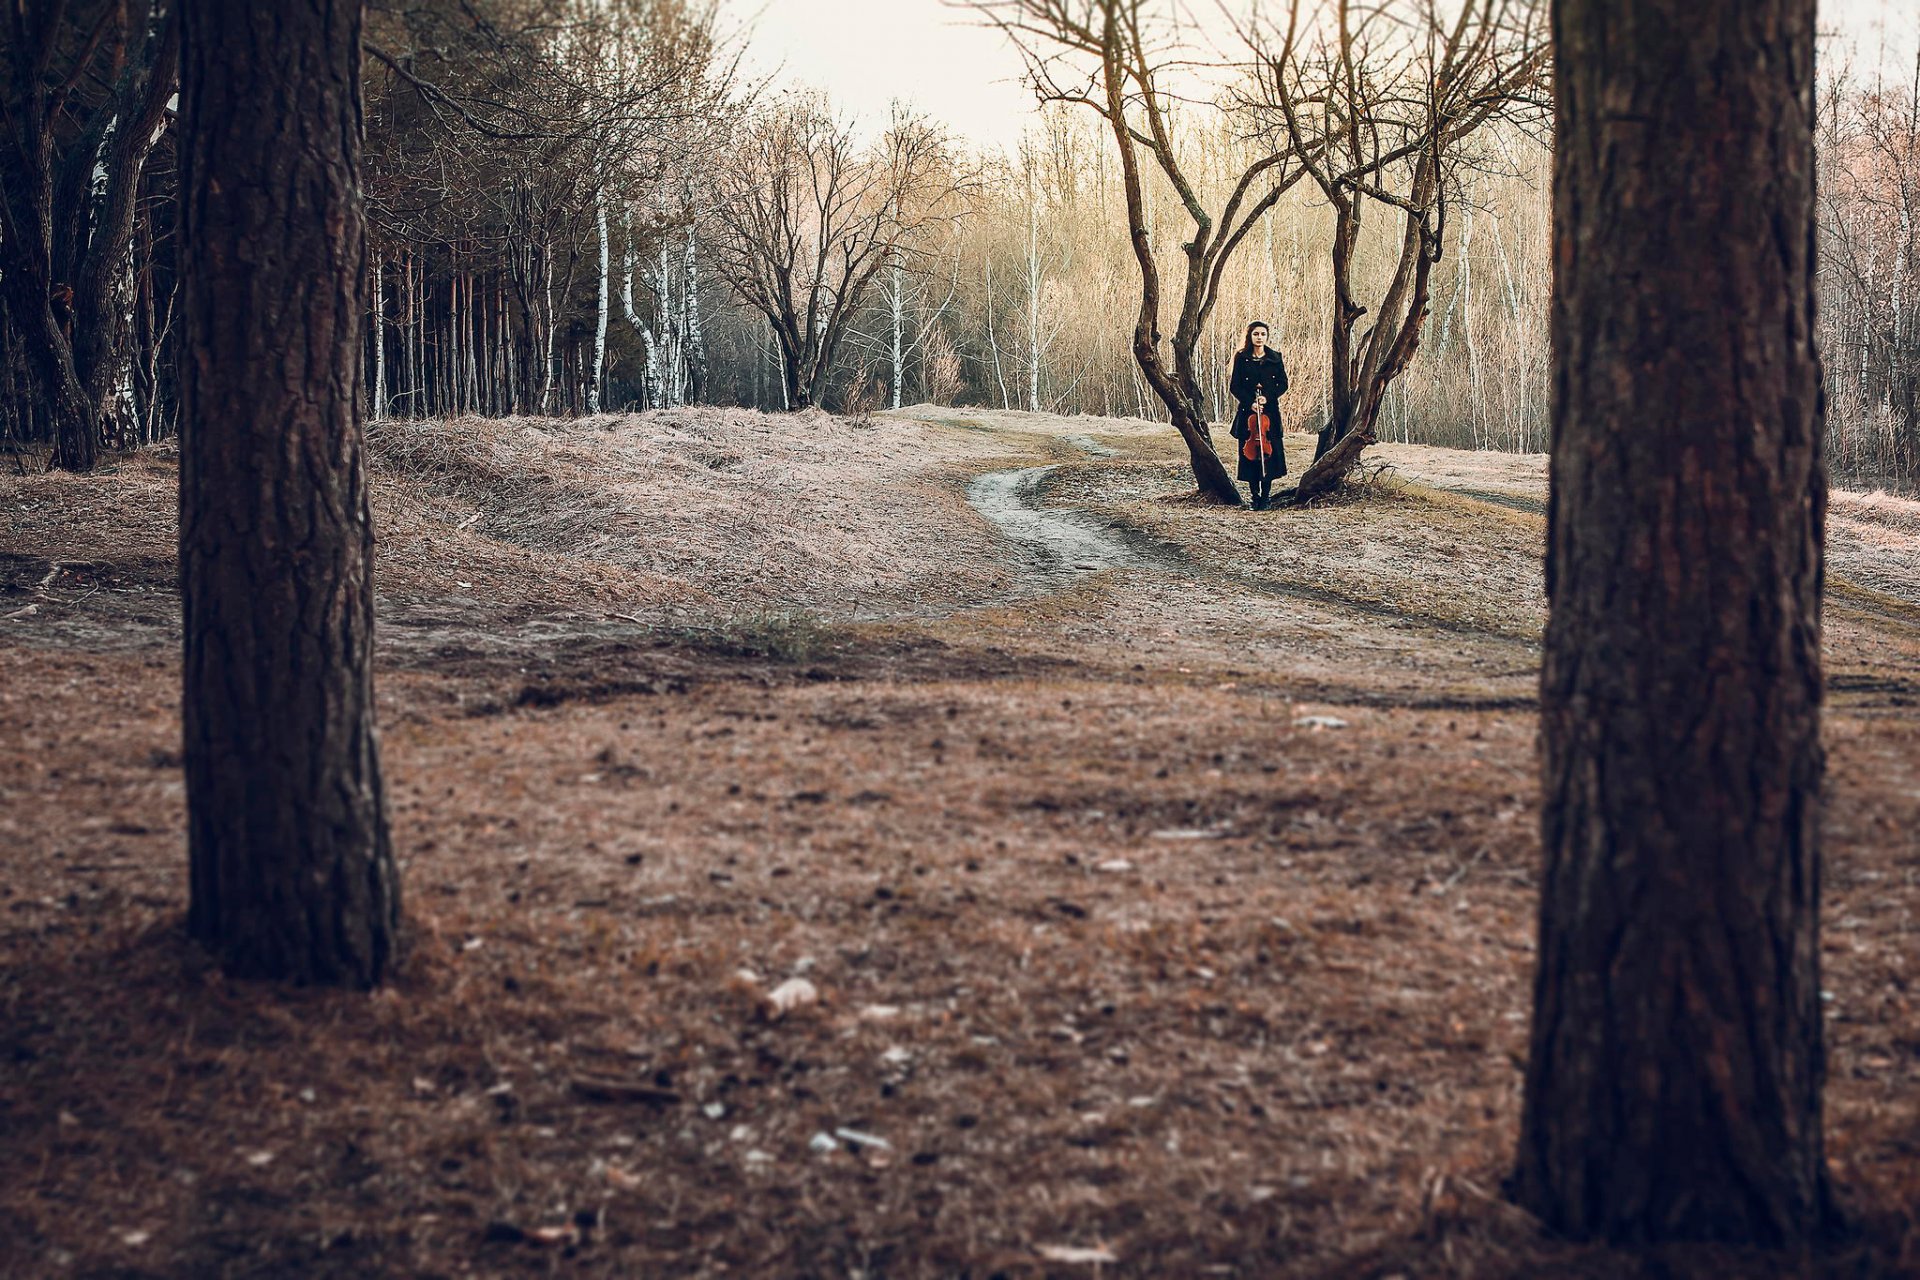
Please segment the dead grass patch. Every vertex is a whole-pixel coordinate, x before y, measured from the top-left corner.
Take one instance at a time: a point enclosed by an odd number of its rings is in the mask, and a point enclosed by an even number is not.
[[[145,586],[171,556],[171,464],[140,457],[116,477],[5,480],[7,583],[58,558],[94,576],[51,585],[45,612],[0,629],[0,1218],[7,1273],[145,1276],[432,1275],[1339,1278],[1887,1277],[1920,1275],[1920,1020],[1913,967],[1920,926],[1920,725],[1907,702],[1915,646],[1897,618],[1829,627],[1834,664],[1852,673],[1831,717],[1824,972],[1830,1011],[1829,1148],[1860,1213],[1862,1236],[1813,1260],[1698,1249],[1638,1257],[1548,1240],[1498,1196],[1514,1139],[1532,947],[1538,518],[1472,497],[1400,492],[1290,515],[1173,506],[1185,468],[1150,458],[1165,430],[968,411],[969,425],[918,425],[883,412],[859,432],[814,414],[757,450],[755,414],[413,428],[374,441],[385,599],[433,639],[388,646],[380,678],[385,755],[413,945],[400,982],[371,999],[227,983],[180,938],[186,890],[175,661],[161,643],[86,652],[44,619],[60,610],[124,629],[98,602]],[[1011,600],[1014,573],[959,498],[972,470],[1073,457],[1062,433],[1089,431],[1136,456],[1061,467],[1049,495],[1144,529],[1170,557]],[[882,558],[913,585],[879,583],[874,596],[921,620],[845,624]],[[787,536],[805,544],[792,571],[736,567]],[[766,993],[795,977],[818,998],[772,1018]],[[1527,495],[1462,472],[1475,492]]]

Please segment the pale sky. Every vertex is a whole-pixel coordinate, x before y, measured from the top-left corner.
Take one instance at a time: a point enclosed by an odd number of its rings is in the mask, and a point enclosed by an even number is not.
[[[751,25],[746,66],[780,85],[797,82],[825,90],[836,104],[857,119],[870,124],[884,120],[890,103],[898,98],[951,127],[958,135],[979,145],[1011,149],[1033,116],[1033,98],[1020,83],[1021,61],[997,31],[983,27],[972,11],[937,0],[723,0],[728,21]],[[1911,75],[1915,41],[1920,35],[1920,0],[1821,0],[1821,24],[1840,38],[1822,54],[1849,58],[1859,73],[1870,74],[1879,66],[1901,79]]]
[[[1020,84],[1021,60],[999,32],[982,26],[976,13],[936,0],[725,0],[725,12],[732,21],[752,23],[746,55],[749,69],[773,77],[776,86],[797,82],[819,88],[857,120],[882,121],[896,98],[951,127],[960,137],[985,146],[1012,148],[1034,112],[1033,95]]]

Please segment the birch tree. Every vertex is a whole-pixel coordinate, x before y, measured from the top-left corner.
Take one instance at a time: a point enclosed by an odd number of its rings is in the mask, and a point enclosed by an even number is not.
[[[590,380],[587,393],[587,410],[589,414],[599,414],[601,406],[601,386],[605,361],[610,277],[609,236],[604,191],[595,191],[595,208],[598,250],[598,288],[595,318],[595,333]]]

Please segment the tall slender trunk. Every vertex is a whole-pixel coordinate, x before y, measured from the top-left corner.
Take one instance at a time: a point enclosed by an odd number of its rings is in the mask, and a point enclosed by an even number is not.
[[[603,193],[596,192],[595,207],[599,257],[599,267],[595,335],[592,362],[586,392],[586,406],[588,414],[598,414],[601,410],[601,387],[605,357],[609,299],[610,262],[608,226]]]
[[[1030,412],[1040,412],[1040,376],[1043,357],[1041,338],[1042,323],[1041,306],[1043,275],[1039,254],[1038,232],[1039,220],[1037,199],[1030,179],[1027,194],[1027,326],[1028,352],[1027,407]]]
[[[695,227],[688,226],[683,267],[683,326],[688,376],[684,402],[691,404],[704,403],[706,396],[707,364],[699,294],[698,243]]]
[[[180,544],[184,629],[183,735],[191,873],[190,930],[234,975],[366,987],[381,981],[393,962],[399,925],[399,893],[374,726],[372,540],[363,452],[363,327],[366,315],[366,227],[360,193],[360,4],[351,0],[187,0],[182,88],[183,421]],[[275,121],[274,129],[234,128],[234,122]]]
[[[155,442],[158,416],[157,335],[158,322],[153,269],[153,239],[151,215],[147,213],[138,220],[135,244],[138,266],[135,282],[133,384],[138,443],[143,445]]]
[[[985,305],[983,311],[992,367],[1002,400],[1001,408],[1011,408],[1011,394],[1004,372],[1000,345],[995,332],[994,319],[993,279],[991,261],[983,252],[983,268],[985,291]]]
[[[422,354],[420,346],[418,270],[416,253],[409,246],[403,264],[406,286],[406,308],[403,324],[407,373],[408,419],[418,419],[424,416],[422,388]]]
[[[483,411],[480,368],[486,341],[484,321],[485,298],[479,274],[470,270],[465,275],[465,309],[462,317],[464,358],[462,375],[463,401],[469,411],[479,413]]]
[[[1472,212],[1469,208],[1465,213],[1461,243],[1459,247],[1458,289],[1461,299],[1461,320],[1463,340],[1467,350],[1469,371],[1469,410],[1475,448],[1485,448],[1489,443],[1484,421],[1486,401],[1480,356],[1473,330],[1472,297],[1472,279],[1469,260],[1474,228]]]
[[[459,317],[463,303],[462,279],[456,264],[447,271],[448,292],[441,329],[445,336],[442,346],[442,373],[440,379],[442,395],[438,416],[455,416],[461,411],[460,390],[460,364],[463,348]]]
[[[785,344],[781,339],[778,331],[774,330],[772,343],[781,376],[780,380],[783,412],[790,412],[802,406],[795,403],[792,388],[797,379],[795,364],[790,358]]]
[[[1506,303],[1510,350],[1520,352],[1528,350],[1530,345],[1520,331],[1522,312],[1516,281],[1505,250],[1498,215],[1489,212],[1491,238],[1497,262],[1501,269]],[[1505,389],[1512,395],[1512,421],[1504,447],[1517,451],[1524,439],[1529,408],[1527,397],[1528,378],[1522,376],[1508,376]]]
[[[902,408],[902,387],[904,380],[904,352],[903,348],[905,300],[903,289],[903,270],[897,259],[891,266],[889,297],[891,321],[891,407],[896,410]]]
[[[659,248],[655,276],[655,290],[658,300],[660,351],[660,379],[664,403],[670,407],[677,407],[684,402],[685,365],[683,347],[682,313],[675,303],[671,277],[669,248],[664,241]]]
[[[543,416],[552,414],[552,402],[558,375],[556,364],[558,353],[556,342],[557,321],[554,299],[554,278],[551,243],[543,243],[539,249],[542,308],[541,312],[542,380],[538,411]]]
[[[621,300],[625,317],[643,345],[643,361],[642,382],[645,407],[651,409],[663,407],[660,346],[652,327],[641,319],[634,300],[633,285],[637,257],[633,237],[630,212],[623,211],[623,247]]]
[[[373,332],[374,360],[374,385],[371,417],[375,420],[385,419],[387,410],[387,378],[384,313],[385,283],[383,258],[376,255],[373,277],[373,297],[370,312],[370,322]]]
[[[177,15],[169,13],[142,54],[147,64],[128,69],[116,92],[116,114],[100,145],[97,164],[98,192],[92,208],[92,229],[74,279],[73,364],[90,402],[97,428],[122,436],[129,430],[130,398],[123,393],[130,380],[133,356],[132,248],[142,180],[149,156],[166,129],[165,107],[177,81],[179,30]]]

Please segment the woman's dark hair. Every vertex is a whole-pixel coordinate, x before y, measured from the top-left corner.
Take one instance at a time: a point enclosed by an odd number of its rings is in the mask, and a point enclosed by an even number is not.
[[[1271,327],[1262,321],[1255,320],[1248,325],[1242,347],[1238,355],[1250,355],[1252,350],[1251,334],[1255,328],[1266,329],[1271,334]]]

